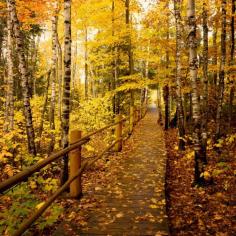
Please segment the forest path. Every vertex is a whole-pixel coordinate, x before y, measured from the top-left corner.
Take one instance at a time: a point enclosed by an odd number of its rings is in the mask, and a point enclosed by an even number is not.
[[[92,198],[91,204],[96,201],[97,205],[86,210],[81,204],[78,211],[86,211],[86,223],[81,217],[76,221],[69,221],[60,225],[58,229],[54,232],[54,235],[125,235],[168,235],[168,229],[165,200],[165,176],[166,154],[163,132],[162,128],[157,123],[157,114],[156,109],[150,108],[145,118],[136,126],[132,135],[113,164],[113,168],[108,175],[108,182],[105,184],[93,183],[89,191],[85,192],[82,201],[87,202]]]

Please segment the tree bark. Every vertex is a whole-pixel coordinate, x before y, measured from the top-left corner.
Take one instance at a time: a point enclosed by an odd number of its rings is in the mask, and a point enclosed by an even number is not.
[[[49,153],[53,151],[54,150],[55,140],[55,115],[56,95],[56,88],[57,62],[57,38],[56,40],[58,33],[57,34],[58,18],[58,8],[56,5],[56,7],[53,18],[52,19],[52,70],[51,89],[51,96],[50,113],[49,118],[51,134],[50,133],[51,139],[49,147]]]
[[[13,67],[13,43],[12,26],[11,11],[9,3],[7,5],[8,10],[7,21],[7,83],[6,100],[5,119],[4,126],[4,130],[5,132],[12,131],[14,127],[14,86]]]
[[[51,71],[50,69],[47,73],[46,78],[46,83],[47,81],[46,88],[45,97],[42,111],[41,116],[41,117],[38,133],[38,138],[39,140],[37,145],[37,149],[38,153],[40,151],[41,139],[43,131],[44,122],[45,114],[47,109],[48,99],[48,93],[50,82]]]
[[[63,66],[62,57],[62,52],[61,45],[59,41],[58,35],[57,33],[56,40],[57,49],[58,57],[58,75],[57,73],[58,81],[58,116],[61,123],[62,121],[62,95],[63,79],[63,73],[62,64]]]
[[[207,132],[208,112],[208,15],[207,6],[205,2],[203,4],[202,20],[203,28],[203,68],[202,66],[203,72],[203,81],[204,85],[203,98],[203,105],[202,109],[203,113],[202,120],[202,146],[204,158],[206,160],[207,137]]]
[[[126,25],[128,33],[128,50],[129,66],[129,70],[128,74],[129,76],[133,74],[134,72],[134,66],[133,55],[132,46],[131,33],[130,16],[130,0],[125,0],[125,4],[126,12],[125,17],[126,15]],[[134,106],[134,92],[132,89],[130,92],[130,114]]]
[[[232,13],[230,26],[231,30],[231,36],[230,55],[230,66],[233,66],[235,63],[235,28],[235,18],[234,20],[235,15],[235,11],[236,5],[235,7],[236,1],[234,0],[232,0],[232,10],[231,8]],[[231,130],[232,123],[233,111],[233,105],[235,89],[235,83],[232,78],[231,83],[230,93],[229,108],[229,130]]]
[[[157,119],[158,123],[158,124],[162,125],[162,118],[163,120],[162,116],[162,112],[161,99],[162,95],[161,97],[161,90],[159,86],[158,85],[157,92],[157,106],[158,120]]]
[[[116,85],[117,79],[117,61],[116,57],[117,49],[115,43],[116,42],[113,42],[112,49],[112,89],[114,93],[112,101],[113,110],[113,114],[119,114],[119,107],[116,107],[117,104],[118,106],[120,105],[116,103],[119,99],[116,98],[120,95],[119,94],[115,94]],[[113,39],[115,35],[115,2],[116,1],[112,0],[112,35]]]
[[[169,54],[169,50],[167,48],[166,53],[166,71],[167,69],[166,77],[167,83],[164,88],[163,91],[164,96],[165,110],[165,130],[167,130],[169,129],[170,117],[169,98],[169,87],[168,83],[169,79],[169,71],[168,73],[169,68],[170,58]],[[170,25],[169,14],[167,17],[167,25],[166,32],[167,30],[166,38],[168,44],[170,36],[169,33],[169,29]],[[169,1],[167,1],[166,7],[169,9]]]
[[[195,183],[204,183],[204,179],[203,175],[204,171],[204,166],[206,162],[205,158],[204,157],[201,145],[201,137],[202,139],[201,132],[201,119],[199,99],[198,91],[197,74],[198,69],[197,60],[197,52],[196,29],[195,6],[195,0],[188,0],[187,12],[189,31],[188,37],[189,41],[189,62],[190,76],[192,88],[192,96],[193,118],[194,125],[193,136],[194,143],[195,159]]]
[[[175,12],[176,30],[176,83],[177,87],[176,91],[177,95],[177,110],[178,120],[179,140],[179,149],[184,151],[185,147],[184,136],[185,134],[184,121],[184,116],[183,105],[182,100],[183,102],[182,96],[181,71],[181,29],[182,31],[181,22],[181,16],[180,12],[181,0],[176,0],[174,3]]]
[[[222,133],[221,127],[222,113],[223,100],[224,96],[224,92],[225,80],[224,82],[225,75],[226,55],[226,0],[222,0],[221,3],[221,11],[222,9],[221,18],[221,56],[220,61],[219,80],[219,87],[218,92],[219,90],[218,97],[217,111],[216,122],[216,139],[220,138],[220,137]]]
[[[64,0],[64,20],[65,34],[64,55],[64,82],[63,89],[62,110],[62,147],[65,148],[69,145],[68,135],[69,133],[70,110],[70,93],[71,71],[71,0]],[[67,181],[68,177],[68,154],[63,157],[64,166],[63,164],[63,170],[61,183],[63,184]]]
[[[30,154],[36,155],[35,139],[35,135],[32,118],[32,114],[30,102],[29,80],[29,74],[27,70],[26,60],[24,52],[24,45],[23,38],[22,34],[20,30],[20,25],[17,17],[15,0],[8,0],[9,7],[11,14],[13,25],[13,30],[15,37],[16,45],[16,49],[18,53],[19,63],[19,70],[21,77],[24,106],[24,112],[26,123],[26,130],[28,142],[28,149]]]
[[[212,64],[214,65],[215,69],[215,71],[213,73],[213,97],[215,102],[214,105],[216,104],[217,98],[217,90],[218,78],[218,73],[216,67],[217,69],[218,59],[218,51],[217,40],[218,30],[217,19],[213,20],[215,21],[213,31],[213,51]],[[216,106],[214,106],[215,110],[216,112]],[[214,118],[216,118],[215,116]]]
[[[88,89],[89,91],[88,86],[88,30],[86,25],[85,28],[85,52],[84,57],[85,63],[84,67],[85,66],[84,70],[85,68],[85,99],[88,100]]]

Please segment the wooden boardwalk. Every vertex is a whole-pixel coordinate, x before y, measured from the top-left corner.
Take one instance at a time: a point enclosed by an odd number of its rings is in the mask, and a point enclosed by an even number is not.
[[[53,233],[57,236],[64,235],[148,235],[167,235],[169,234],[165,207],[165,175],[166,153],[162,128],[157,123],[157,114],[154,109],[150,109],[146,116],[136,127],[132,136],[132,148],[126,146],[121,154],[115,171],[111,173],[111,181],[105,186],[96,186],[93,191],[84,192],[84,198],[91,198],[96,200],[99,204],[89,210],[86,224],[82,225],[74,224],[70,222],[70,229],[63,224]]]

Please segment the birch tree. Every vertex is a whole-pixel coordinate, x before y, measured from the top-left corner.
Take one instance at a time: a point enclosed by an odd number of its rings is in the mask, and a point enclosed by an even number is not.
[[[4,128],[5,132],[13,130],[14,124],[14,87],[13,68],[13,44],[12,25],[11,10],[9,2],[7,2],[7,8],[8,12],[7,17],[7,85],[6,98],[5,117]]]
[[[7,1],[9,8],[10,13],[11,11],[11,19],[13,23],[13,28],[14,36],[16,44],[16,50],[18,53],[19,66],[19,70],[21,78],[22,90],[24,107],[24,111],[26,126],[26,130],[28,142],[28,145],[29,153],[36,155],[35,139],[35,135],[32,118],[32,114],[30,101],[29,80],[29,73],[27,70],[26,60],[24,50],[24,42],[22,33],[20,30],[20,26],[16,11],[16,5],[15,0],[9,0]]]
[[[231,42],[230,43],[230,63],[229,61],[230,66],[233,66],[235,63],[235,17],[236,1],[234,0],[232,0],[231,4],[232,4],[231,8],[231,12],[232,16],[231,15],[230,30],[231,30],[230,35]],[[231,79],[230,97],[229,106],[229,128],[231,128],[232,124],[233,108],[233,104],[235,89],[235,82],[232,80],[235,78]]]
[[[165,108],[165,130],[167,130],[169,129],[170,117],[170,110],[169,106],[170,102],[169,103],[170,95],[170,89],[168,84],[168,81],[167,83],[163,89]],[[167,78],[165,79],[169,80],[168,75],[169,66],[170,60],[169,49],[167,49],[166,52],[166,68],[167,72],[166,74]],[[167,42],[169,42],[170,36],[169,28],[170,26],[170,18],[168,14],[167,19],[166,37]],[[166,7],[169,9],[169,1],[167,1]]]
[[[202,120],[202,141],[203,155],[207,156],[206,155],[207,137],[207,131],[208,111],[208,16],[207,5],[205,1],[203,4],[202,18],[203,34],[203,64],[202,68],[203,72],[203,83],[204,85],[202,109],[203,113]],[[203,158],[206,159],[206,158],[207,157]]]
[[[69,142],[68,138],[69,130],[70,108],[70,93],[71,71],[71,19],[71,0],[64,0],[64,28],[65,32],[64,55],[64,84],[63,89],[62,110],[62,147],[65,148],[68,146]],[[62,184],[66,182],[68,178],[68,155],[65,155],[63,159],[64,162],[62,178]]]
[[[189,50],[189,66],[190,76],[192,88],[192,96],[193,118],[194,125],[193,136],[194,143],[195,161],[195,183],[203,183],[204,181],[203,172],[204,174],[204,166],[206,162],[203,152],[201,144],[202,135],[201,130],[201,117],[199,100],[198,87],[197,77],[198,67],[197,52],[196,29],[195,5],[195,0],[188,0],[187,11],[188,22],[189,32],[188,36]]]
[[[58,8],[56,3],[54,14],[52,18],[52,70],[51,89],[51,96],[50,115],[50,121],[51,137],[51,141],[49,149],[49,152],[52,152],[54,148],[55,142],[55,133],[54,135],[55,127],[55,114],[56,94],[56,82],[57,72],[56,74],[57,66],[57,39],[58,35],[57,31],[58,21]]]
[[[131,33],[130,16],[130,0],[125,0],[125,5],[126,13],[125,15],[127,31],[128,37],[127,35],[128,44],[127,48],[128,52],[129,64],[129,70],[128,75],[132,75],[134,72],[134,68],[133,53],[132,48]],[[130,113],[132,117],[133,109],[132,111],[134,104],[134,91],[130,91]]]
[[[185,147],[184,136],[185,134],[184,121],[184,116],[182,99],[182,95],[181,86],[182,88],[181,81],[181,29],[181,19],[180,8],[182,0],[175,0],[174,3],[175,16],[176,32],[176,83],[177,87],[176,91],[177,95],[177,112],[178,120],[179,140],[179,149],[184,151]]]
[[[216,121],[216,139],[218,139],[221,135],[221,128],[222,110],[224,94],[225,78],[225,74],[226,54],[226,0],[222,0],[221,3],[221,55],[220,60],[219,79],[218,98],[217,114]]]

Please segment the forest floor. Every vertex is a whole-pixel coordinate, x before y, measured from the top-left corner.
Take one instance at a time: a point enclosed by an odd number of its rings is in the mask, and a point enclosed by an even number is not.
[[[167,212],[169,220],[171,235],[186,235],[203,236],[207,235],[226,236],[231,236],[236,235],[236,189],[235,174],[236,166],[235,157],[236,149],[235,140],[229,139],[229,142],[223,142],[218,146],[222,146],[222,150],[216,152],[212,147],[208,152],[207,176],[213,181],[204,187],[197,187],[192,185],[194,177],[194,168],[193,147],[187,146],[186,151],[178,151],[177,144],[177,129],[172,129],[167,131],[165,136],[168,155],[167,166],[166,186],[167,206]]]

